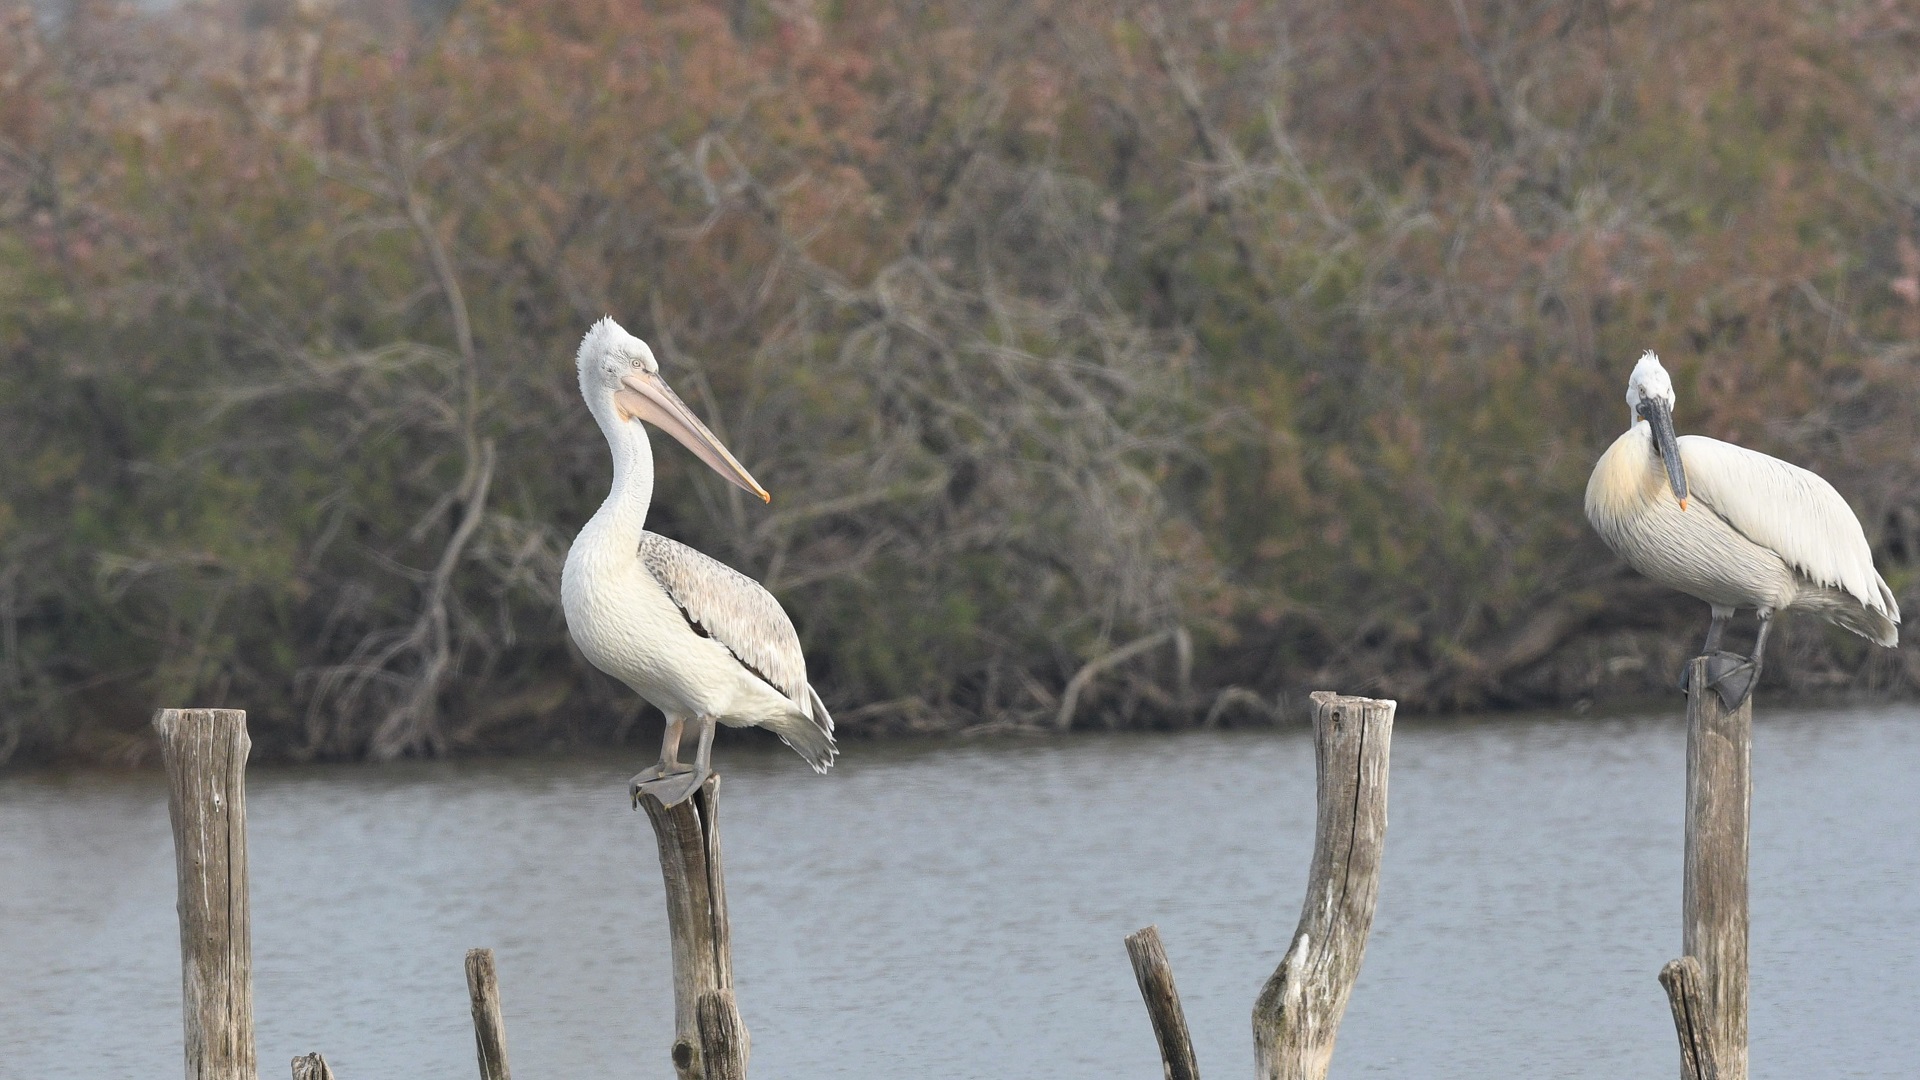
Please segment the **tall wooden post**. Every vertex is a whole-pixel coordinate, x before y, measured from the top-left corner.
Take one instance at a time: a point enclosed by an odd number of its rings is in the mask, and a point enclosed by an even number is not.
[[[1343,696],[1323,691],[1313,693],[1317,782],[1316,839],[1302,913],[1290,948],[1256,1000],[1253,1013],[1257,1074],[1263,1080],[1322,1080],[1327,1074],[1339,1024],[1361,965],[1375,907],[1386,826],[1389,753],[1396,702]]]
[[[252,1010],[250,933],[246,843],[244,771],[250,745],[242,710],[164,709],[154,717],[169,783],[169,809],[176,854],[178,902],[183,972],[183,1007],[187,1080],[257,1080]]]
[[[735,1080],[744,1076],[751,1043],[733,998],[730,941],[717,813],[720,778],[715,773],[691,799],[669,808],[647,793],[638,797],[655,830],[665,888],[673,964],[676,1013],[676,1038],[671,1053],[679,1080]]]
[[[1696,985],[1671,963],[1672,977],[1662,977],[1675,1011],[1683,1052],[1683,1076],[1687,1068],[1689,1029],[1680,1021],[1684,1006],[1693,1028],[1697,1074],[1724,1080],[1746,1080],[1748,1073],[1748,884],[1751,783],[1751,697],[1736,710],[1729,711],[1708,682],[1706,657],[1691,661],[1689,680],[1682,961],[1692,957],[1701,971]]]

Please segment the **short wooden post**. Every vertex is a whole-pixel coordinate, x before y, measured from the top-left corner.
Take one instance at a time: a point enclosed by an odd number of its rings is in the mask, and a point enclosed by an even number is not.
[[[1680,1043],[1682,1080],[1719,1080],[1720,1073],[1713,1056],[1713,1046],[1706,1022],[1705,977],[1700,963],[1688,955],[1670,962],[1660,971],[1659,980],[1668,994]]]
[[[1396,702],[1343,696],[1324,691],[1313,693],[1317,782],[1316,840],[1302,914],[1290,948],[1256,1000],[1253,1014],[1257,1075],[1265,1080],[1319,1080],[1327,1074],[1340,1020],[1359,971],[1375,907],[1387,819],[1389,750]]]
[[[705,1080],[745,1080],[747,1060],[746,1032],[730,989],[703,991],[695,1007],[702,1051],[701,1059],[705,1067]]]
[[[494,956],[492,949],[472,949],[466,954],[465,967],[476,1040],[476,1050],[481,1080],[510,1080],[505,1034]]]
[[[169,809],[175,847],[183,972],[186,1080],[257,1080],[252,1010],[250,933],[246,843],[244,770],[250,747],[243,711],[218,709],[163,709],[154,717],[169,783]]]
[[[718,1080],[722,1075],[744,1077],[751,1043],[733,998],[729,926],[726,906],[717,807],[720,778],[716,773],[688,800],[670,808],[644,792],[639,799],[655,830],[665,887],[674,974],[677,1034],[671,1053],[679,1080]],[[722,1069],[732,1068],[737,1056],[738,1071],[724,1074],[708,1071],[700,1015],[702,997],[712,991],[727,992],[707,1007],[729,1016],[708,1026],[727,1042]]]
[[[1751,697],[1736,710],[1729,711],[1708,682],[1706,657],[1691,660],[1689,682],[1683,916],[1683,958],[1696,961],[1701,977],[1690,1022],[1704,1031],[1707,1065],[1720,1080],[1746,1080],[1748,1073],[1748,892],[1750,799]],[[1681,1028],[1684,1075],[1689,1033]]]
[[[316,1052],[292,1058],[292,1080],[334,1080],[334,1075],[321,1054]]]
[[[1162,1056],[1164,1080],[1198,1080],[1197,1062],[1168,959],[1156,926],[1149,925],[1124,939]]]

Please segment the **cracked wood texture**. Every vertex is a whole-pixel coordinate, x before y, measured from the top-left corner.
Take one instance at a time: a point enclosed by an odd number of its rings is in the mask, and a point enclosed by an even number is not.
[[[733,998],[730,941],[717,813],[720,776],[714,773],[693,797],[669,809],[651,795],[641,794],[640,802],[655,830],[665,888],[674,975],[676,1039],[670,1052],[678,1080],[727,1080],[744,1076],[751,1043]],[[722,1001],[708,1006],[729,1015],[706,1026],[722,1040],[724,1058],[713,1071],[707,1068],[701,1020],[701,998],[710,991],[727,991]]]
[[[1156,927],[1151,925],[1125,938],[1125,943],[1162,1055],[1164,1080],[1198,1080],[1197,1062],[1169,962]]]
[[[1695,658],[1690,664],[1686,772],[1686,803],[1683,905],[1683,956],[1696,959],[1703,973],[1704,1025],[1719,1080],[1746,1080],[1748,1073],[1749,826],[1751,791],[1751,698],[1731,712],[1707,683],[1707,659]]]
[[[186,1080],[257,1080],[252,1010],[251,963],[246,841],[244,770],[250,747],[244,711],[219,709],[160,710],[152,721],[160,739],[169,788],[169,811],[175,845],[181,939]]]
[[[1387,818],[1389,750],[1396,702],[1345,696],[1323,691],[1313,693],[1317,784],[1316,838],[1302,915],[1288,951],[1256,1000],[1253,1013],[1257,1074],[1263,1080],[1319,1080],[1327,1075],[1339,1024],[1361,965],[1375,906]]]
[[[475,1032],[478,1067],[481,1080],[510,1080],[503,1016],[494,957],[492,949],[472,949],[466,954],[465,967],[470,996],[470,1003]]]

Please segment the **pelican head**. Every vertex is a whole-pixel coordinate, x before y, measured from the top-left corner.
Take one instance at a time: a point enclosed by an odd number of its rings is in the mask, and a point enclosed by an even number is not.
[[[648,345],[619,326],[611,317],[603,317],[588,330],[577,352],[577,368],[581,391],[595,417],[611,438],[619,437],[620,425],[642,419],[666,431],[727,480],[767,502],[771,497],[661,377],[658,361]]]
[[[1635,424],[1645,422],[1650,425],[1654,446],[1665,466],[1672,490],[1682,510],[1686,509],[1688,490],[1686,475],[1677,444],[1672,415],[1676,399],[1671,378],[1654,352],[1646,350],[1630,376],[1626,397]]]

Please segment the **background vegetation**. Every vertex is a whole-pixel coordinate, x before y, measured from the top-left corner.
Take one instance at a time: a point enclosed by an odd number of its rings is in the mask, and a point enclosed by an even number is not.
[[[579,335],[604,312],[655,344],[673,380],[776,496],[760,508],[669,448],[653,524],[762,578],[792,611],[829,704],[851,731],[1261,722],[1314,686],[1395,696],[1410,708],[1473,708],[1662,694],[1704,629],[1705,608],[1634,578],[1589,534],[1580,503],[1590,463],[1626,423],[1623,380],[1641,348],[1658,348],[1678,380],[1681,428],[1738,440],[1822,471],[1850,498],[1909,614],[1920,599],[1920,6],[1895,0],[1366,0],[1344,4],[1174,0],[480,0],[418,5],[271,0],[152,10],[79,0],[0,9],[0,756],[137,757],[156,704],[245,706],[266,755],[376,757],[637,737],[638,704],[572,652],[556,602],[559,560],[611,471],[569,366]],[[1883,652],[1806,622],[1784,628],[1771,692],[1895,693],[1920,688],[1920,651]]]

